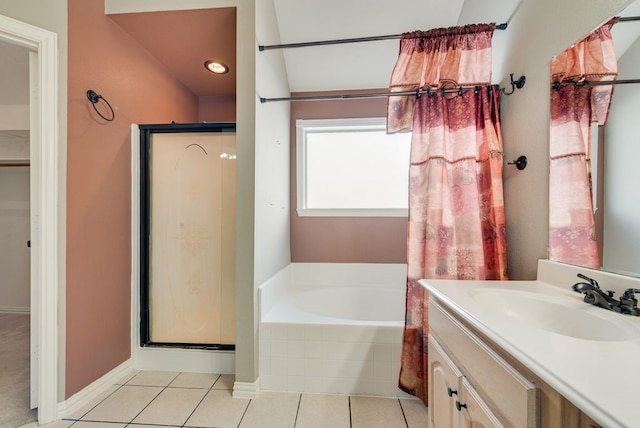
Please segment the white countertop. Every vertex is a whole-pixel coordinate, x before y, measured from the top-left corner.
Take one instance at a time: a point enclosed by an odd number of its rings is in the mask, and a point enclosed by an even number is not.
[[[479,331],[517,359],[538,376],[598,423],[605,427],[627,427],[640,426],[640,398],[637,393],[640,382],[640,317],[619,314],[581,302],[584,295],[571,291],[571,284],[581,281],[570,274],[571,282],[561,285],[540,281],[472,281],[450,280],[420,280],[421,284],[450,309],[475,326]],[[617,332],[622,332],[628,339],[613,341],[583,339],[556,333],[531,326],[513,316],[508,316],[488,307],[476,298],[479,289],[498,289],[521,290],[525,294],[529,292],[540,293],[563,300],[572,299],[571,307],[602,319],[604,324],[613,323]],[[601,289],[609,289],[600,280]],[[580,269],[584,273],[589,276],[590,270]]]

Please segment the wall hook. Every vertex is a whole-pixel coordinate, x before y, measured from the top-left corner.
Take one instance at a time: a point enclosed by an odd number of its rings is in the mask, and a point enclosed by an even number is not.
[[[115,114],[113,109],[109,102],[100,95],[96,93],[96,92],[92,90],[88,90],[86,93],[87,98],[89,99],[95,112],[103,119],[107,121],[113,121],[115,118]],[[106,117],[101,113],[97,110],[96,104],[101,100],[106,104],[109,109],[111,113],[111,118]]]
[[[515,160],[506,164],[511,165],[515,165],[518,170],[523,170],[527,167],[528,160],[526,156],[522,155]]]
[[[510,76],[511,91],[509,92],[506,91],[504,87],[502,90],[503,94],[508,95],[510,95],[514,93],[516,89],[520,89],[525,85],[526,81],[526,77],[523,75],[518,79],[514,81],[513,77],[513,73],[511,73]]]

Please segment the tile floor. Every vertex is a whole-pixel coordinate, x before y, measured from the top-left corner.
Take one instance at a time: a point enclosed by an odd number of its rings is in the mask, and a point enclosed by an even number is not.
[[[261,392],[255,400],[231,398],[234,375],[203,374],[145,371],[132,373],[113,386],[101,397],[91,404],[61,421],[45,425],[46,428],[138,428],[158,426],[168,427],[251,428],[397,428],[415,428],[427,426],[427,410],[420,400],[356,396],[266,392]]]

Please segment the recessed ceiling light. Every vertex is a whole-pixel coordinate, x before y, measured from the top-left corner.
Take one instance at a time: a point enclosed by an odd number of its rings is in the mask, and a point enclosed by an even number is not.
[[[212,60],[209,60],[204,63],[205,68],[206,68],[210,71],[217,74],[223,74],[228,73],[229,69],[229,67],[225,64],[221,62]]]

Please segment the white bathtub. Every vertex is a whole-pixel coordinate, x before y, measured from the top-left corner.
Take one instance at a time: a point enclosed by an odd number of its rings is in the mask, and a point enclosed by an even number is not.
[[[404,320],[406,264],[362,264],[292,263],[259,287],[260,309],[260,347],[259,372],[262,390],[297,392],[371,395],[397,397],[410,397],[397,388]]]

